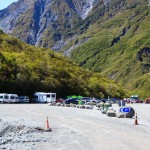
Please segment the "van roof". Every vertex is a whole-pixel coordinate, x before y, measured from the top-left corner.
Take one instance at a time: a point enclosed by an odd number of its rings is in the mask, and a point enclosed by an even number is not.
[[[34,94],[55,94],[57,93],[45,92],[37,92]]]

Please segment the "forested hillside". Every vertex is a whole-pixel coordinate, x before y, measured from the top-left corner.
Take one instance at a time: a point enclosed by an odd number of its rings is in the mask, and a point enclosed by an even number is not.
[[[65,97],[68,95],[73,95],[73,94],[86,96],[107,97],[108,95],[112,97],[124,97],[125,93],[122,88],[122,87],[117,85],[115,81],[104,78],[99,74],[83,69],[79,67],[72,61],[68,58],[64,57],[60,54],[44,48],[37,48],[33,46],[28,45],[22,42],[15,38],[9,36],[5,34],[0,29],[0,92],[12,93],[16,93],[20,95],[28,95],[32,98],[33,93],[39,91],[56,92],[58,97]]]
[[[147,97],[150,93],[150,7],[147,0],[134,1],[126,3],[124,3],[128,1],[121,1],[117,0],[112,2],[113,3],[106,8],[97,7],[94,13],[87,19],[94,23],[85,30],[81,35],[66,47],[65,46],[64,50],[68,49],[68,52],[72,51],[71,55],[74,60],[81,66],[88,68],[96,72],[101,72],[104,76],[115,80],[120,83],[134,94],[138,94],[142,97]],[[121,10],[116,13],[116,10],[121,8]],[[110,17],[111,13],[112,15],[111,19]],[[78,30],[79,33],[82,30]],[[101,18],[100,13],[102,16]]]

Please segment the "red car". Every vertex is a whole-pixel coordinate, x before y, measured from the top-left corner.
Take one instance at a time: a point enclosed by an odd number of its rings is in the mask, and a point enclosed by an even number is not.
[[[131,99],[130,102],[133,103],[141,103],[143,102],[139,99]]]
[[[59,99],[56,99],[56,103],[65,103],[65,99],[61,98],[57,98]]]

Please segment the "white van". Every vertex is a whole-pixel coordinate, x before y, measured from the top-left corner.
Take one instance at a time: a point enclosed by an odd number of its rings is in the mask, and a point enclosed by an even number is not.
[[[8,101],[9,97],[10,96],[6,93],[0,93],[0,103],[5,103],[3,102]]]
[[[49,103],[56,102],[56,93],[50,93],[40,92],[36,92],[34,95],[35,102],[40,103]]]
[[[19,101],[18,95],[16,94],[8,94],[9,97],[6,102],[5,100],[4,102],[13,103],[18,103]]]
[[[16,94],[9,94],[3,93],[1,94],[0,95],[0,102],[3,103],[18,103],[19,101],[18,95]]]

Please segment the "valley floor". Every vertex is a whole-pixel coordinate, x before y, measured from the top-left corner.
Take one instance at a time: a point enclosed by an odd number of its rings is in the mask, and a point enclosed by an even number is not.
[[[80,150],[131,150],[149,150],[150,144],[150,104],[130,104],[134,108],[138,115],[138,119],[139,125],[135,126],[134,123],[134,118],[130,119],[124,118],[112,118],[108,117],[95,108],[91,110],[89,109],[84,109],[65,107],[48,106],[47,104],[0,104],[0,149],[15,150]],[[36,128],[45,128],[46,120],[47,115],[49,119],[49,124],[52,129],[52,132],[42,132]],[[115,103],[112,107],[116,108],[118,107]]]

